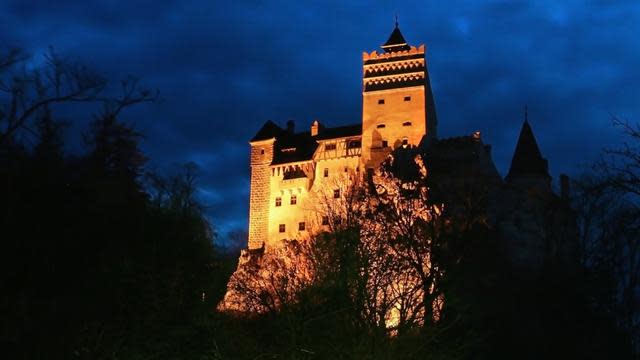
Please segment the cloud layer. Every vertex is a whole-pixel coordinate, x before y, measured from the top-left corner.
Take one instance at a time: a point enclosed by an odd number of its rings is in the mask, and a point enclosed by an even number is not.
[[[400,27],[410,44],[425,43],[439,119],[439,134],[444,137],[468,134],[479,129],[485,141],[493,145],[495,162],[502,174],[506,174],[522,120],[524,106],[528,104],[530,121],[555,177],[561,172],[577,173],[605,147],[616,143],[617,131],[611,128],[609,113],[640,122],[640,41],[640,4],[636,2],[582,1],[490,2],[464,1],[430,2],[416,1],[398,5],[389,2],[243,1],[78,1],[12,0],[0,2],[0,45],[20,46],[38,57],[52,44],[60,53],[78,58],[115,80],[134,73],[147,84],[161,89],[163,103],[134,109],[123,115],[147,135],[143,148],[152,160],[151,166],[160,168],[176,162],[194,161],[202,167],[201,193],[214,223],[222,232],[246,224],[248,197],[248,140],[267,118],[282,123],[293,118],[299,127],[307,127],[314,118],[335,125],[360,122],[361,51],[378,49],[392,30],[395,13],[400,15]]]

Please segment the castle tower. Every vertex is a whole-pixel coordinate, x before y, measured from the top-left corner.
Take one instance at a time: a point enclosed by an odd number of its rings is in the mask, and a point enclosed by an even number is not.
[[[528,116],[525,109],[525,118],[514,153],[508,174],[505,179],[510,184],[524,188],[537,188],[549,192],[551,191],[551,177],[548,170],[548,161],[542,155],[528,120]]]
[[[363,53],[363,83],[362,92],[363,98],[362,121],[362,155],[361,164],[368,168],[376,167],[394,149],[400,146],[418,146],[426,136],[435,138],[437,122],[425,55],[425,46],[421,45],[417,48],[408,44],[401,33],[397,23],[395,28],[382,48],[384,52],[378,55],[377,51]]]
[[[274,154],[274,145],[276,138],[283,130],[271,121],[267,121],[256,135],[250,142],[250,193],[249,216],[249,230],[248,249],[256,249],[262,247],[267,240],[269,228],[269,203],[271,194],[270,183],[270,164],[272,163]]]

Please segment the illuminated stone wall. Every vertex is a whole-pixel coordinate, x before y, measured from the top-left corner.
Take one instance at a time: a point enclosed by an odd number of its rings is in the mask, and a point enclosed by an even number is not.
[[[249,226],[249,233],[248,248],[253,249],[260,248],[267,238],[269,222],[269,201],[271,192],[270,179],[270,165],[273,159],[274,143],[274,139],[251,142],[250,165],[251,169],[250,182]]]
[[[311,161],[293,164],[275,165],[270,167],[268,211],[268,236],[265,241],[267,248],[280,245],[283,240],[308,238],[312,234],[324,230],[328,230],[328,226],[322,224],[322,220],[335,200],[334,191],[339,189],[339,195],[343,195],[349,183],[358,174],[359,154],[346,155],[346,151],[340,154],[330,155],[325,154],[323,142],[321,143],[314,157]],[[297,167],[306,173],[305,177],[290,179],[285,179],[284,174],[292,167]],[[300,230],[300,223],[304,223],[304,229]],[[291,200],[294,195],[296,200],[294,205]],[[284,224],[284,232],[279,228]],[[325,168],[327,173],[325,177]]]

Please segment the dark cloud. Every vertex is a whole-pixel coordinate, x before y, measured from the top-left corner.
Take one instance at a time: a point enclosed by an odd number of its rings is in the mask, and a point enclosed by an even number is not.
[[[555,177],[561,172],[578,173],[581,165],[595,158],[602,147],[615,143],[618,134],[610,126],[609,112],[638,121],[640,45],[636,38],[640,30],[640,5],[636,2],[581,1],[491,2],[466,1],[387,3],[356,2],[214,1],[72,1],[18,0],[0,2],[0,45],[17,45],[38,56],[50,45],[65,55],[74,56],[115,80],[136,73],[145,83],[160,89],[164,100],[161,104],[130,109],[124,116],[146,134],[145,149],[157,169],[177,162],[194,161],[202,168],[201,195],[212,218],[222,231],[246,224],[248,196],[248,140],[267,118],[281,123],[295,118],[298,127],[307,127],[314,118],[334,125],[360,122],[361,51],[377,49],[392,30],[394,14],[399,14],[401,27],[409,43],[427,43],[429,67],[439,115],[441,136],[456,136],[480,130],[486,142],[493,144],[495,162],[503,175],[507,170],[523,116],[523,107],[528,104],[531,123]],[[77,119],[75,131],[81,131],[87,119]]]

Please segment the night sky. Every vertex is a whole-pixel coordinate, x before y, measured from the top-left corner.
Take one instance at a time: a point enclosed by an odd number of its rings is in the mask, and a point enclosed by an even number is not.
[[[297,130],[306,129],[314,118],[330,126],[361,122],[361,53],[378,49],[392,31],[396,13],[406,40],[414,46],[424,42],[439,120],[439,137],[461,136],[480,129],[485,142],[493,145],[493,159],[502,175],[506,175],[522,121],[524,105],[528,105],[530,122],[556,181],[559,173],[579,174],[603,149],[619,140],[618,131],[611,127],[610,113],[639,123],[640,119],[640,2],[636,1],[476,1],[405,1],[401,6],[396,2],[348,1],[234,1],[222,2],[198,0],[164,1],[136,1],[2,0],[0,4],[0,46],[19,46],[34,56],[35,65],[50,45],[59,53],[76,58],[115,81],[131,73],[140,77],[145,85],[159,88],[163,102],[129,109],[122,117],[146,135],[142,148],[151,159],[149,168],[164,169],[174,164],[193,160],[202,168],[201,197],[218,232],[246,227],[248,210],[248,141],[268,118],[283,125],[288,119],[296,120]],[[66,113],[74,125],[67,130],[70,140],[85,129],[90,117],[77,113]],[[69,154],[83,149],[80,141],[68,143]]]

